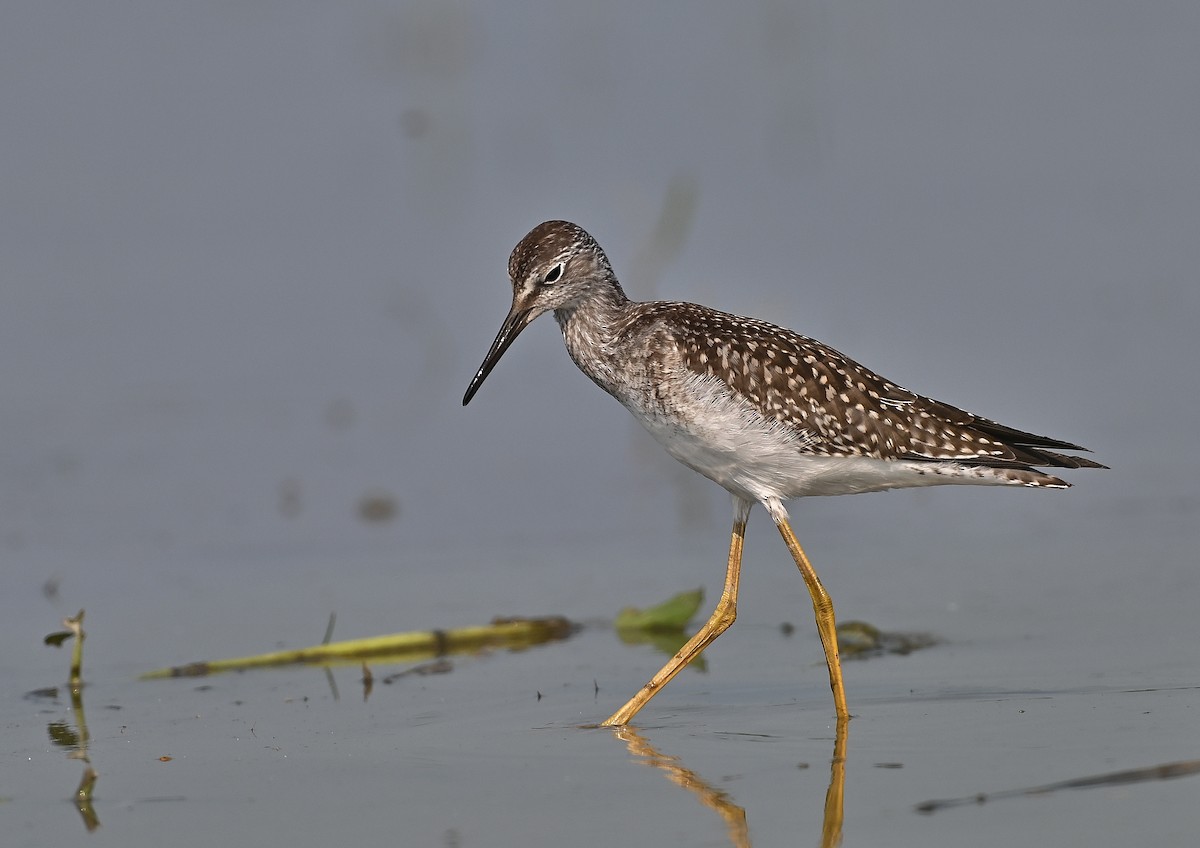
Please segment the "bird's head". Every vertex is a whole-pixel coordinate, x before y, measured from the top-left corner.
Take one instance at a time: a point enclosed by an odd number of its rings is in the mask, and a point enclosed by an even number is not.
[[[600,287],[615,285],[612,269],[603,251],[592,237],[579,226],[565,221],[547,221],[534,228],[515,247],[509,258],[509,274],[513,292],[511,308],[483,362],[471,382],[463,399],[463,406],[468,403],[504,353],[524,328],[545,312],[571,308],[587,298]]]

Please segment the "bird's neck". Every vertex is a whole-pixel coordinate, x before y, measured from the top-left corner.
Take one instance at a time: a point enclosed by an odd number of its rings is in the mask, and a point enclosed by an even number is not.
[[[605,281],[585,298],[555,311],[555,317],[561,329],[569,355],[581,370],[602,388],[611,393],[615,375],[611,374],[612,343],[619,339],[627,327],[633,304],[625,295],[618,282],[614,279]]]

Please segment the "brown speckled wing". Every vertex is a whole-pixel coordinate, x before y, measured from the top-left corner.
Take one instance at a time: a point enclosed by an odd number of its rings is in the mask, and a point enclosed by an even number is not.
[[[1076,445],[1019,431],[916,394],[880,376],[820,342],[768,323],[744,318],[686,303],[658,303],[644,318],[660,318],[670,324],[684,364],[697,374],[716,376],[764,416],[808,433],[807,452],[824,456],[867,456],[881,459],[947,461],[1002,467],[1098,467],[1098,463],[1042,449],[1084,450]]]

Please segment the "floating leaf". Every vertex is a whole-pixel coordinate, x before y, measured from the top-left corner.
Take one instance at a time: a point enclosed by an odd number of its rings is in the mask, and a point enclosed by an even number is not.
[[[614,626],[621,631],[635,630],[646,631],[660,631],[679,630],[685,627],[696,613],[703,600],[703,588],[678,594],[659,605],[642,610],[634,608],[626,608],[619,613]]]
[[[928,633],[894,633],[882,631],[870,624],[862,621],[849,621],[837,626],[837,631],[840,653],[845,659],[856,658],[860,659],[887,654],[896,654],[905,655],[938,643],[937,638]]]

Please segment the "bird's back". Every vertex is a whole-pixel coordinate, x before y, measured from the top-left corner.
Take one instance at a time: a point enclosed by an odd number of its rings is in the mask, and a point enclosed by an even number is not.
[[[615,386],[596,380],[632,411],[677,458],[713,478],[706,468],[731,451],[741,463],[758,448],[772,461],[780,449],[817,460],[874,460],[904,464],[902,480],[856,481],[848,491],[955,482],[1065,486],[1062,480],[1035,470],[1039,467],[1103,467],[1089,460],[1058,452],[1085,450],[1077,445],[1013,429],[913,392],[878,375],[823,343],[770,323],[733,315],[688,302],[633,303],[606,352],[616,369]],[[718,438],[731,428],[740,431],[732,441]],[[705,456],[698,459],[691,447],[698,440]],[[848,465],[832,463],[844,473]],[[883,469],[894,475],[902,469]]]

